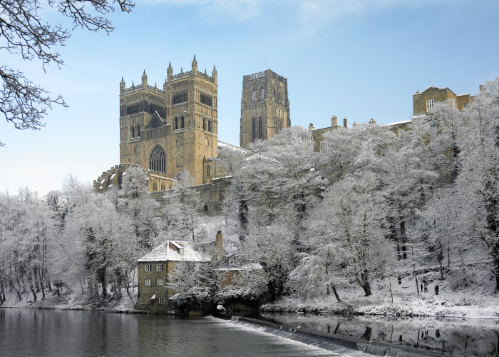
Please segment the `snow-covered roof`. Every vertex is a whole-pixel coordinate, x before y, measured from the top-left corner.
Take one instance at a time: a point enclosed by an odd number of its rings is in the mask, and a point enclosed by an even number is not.
[[[149,253],[139,259],[138,262],[148,262],[171,261],[186,261],[201,262],[210,260],[211,256],[203,252],[203,247],[199,247],[192,243],[179,241],[166,241]]]
[[[246,257],[239,255],[241,254],[237,254],[228,255],[221,257],[219,264],[218,270],[225,271],[247,271],[260,270],[264,268],[258,263],[252,262],[246,259]]]
[[[405,124],[410,123],[412,122],[412,118],[407,120],[396,122],[391,123],[383,124],[383,126],[391,126]]]
[[[249,153],[250,151],[246,149],[230,144],[220,141],[218,141],[218,147],[221,147],[226,148],[232,150],[240,151],[245,153]]]

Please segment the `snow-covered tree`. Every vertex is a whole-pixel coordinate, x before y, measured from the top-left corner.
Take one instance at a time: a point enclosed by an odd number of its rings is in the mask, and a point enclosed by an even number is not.
[[[192,188],[194,181],[188,170],[184,169],[179,176],[179,180],[175,182],[173,190],[165,197],[168,201],[163,210],[163,212],[166,217],[166,236],[170,239],[192,242],[196,241],[195,233],[199,219],[199,215],[196,209],[200,203],[200,199],[196,191]]]
[[[476,242],[480,242],[483,246],[483,250],[487,252],[491,259],[491,266],[496,284],[496,290],[499,290],[499,99],[499,77],[494,80],[486,83],[487,90],[479,93],[468,107],[463,110],[463,115],[469,122],[466,132],[459,136],[460,146],[460,173],[456,181],[458,193],[464,197],[467,204],[464,208],[459,222],[467,229],[466,235]]]
[[[387,265],[392,263],[393,247],[386,238],[385,220],[385,214],[386,206],[383,198],[377,189],[379,181],[373,173],[365,172],[362,177],[348,177],[335,184],[326,191],[324,200],[316,208],[313,215],[318,219],[314,223],[316,232],[320,234],[315,236],[314,244],[320,248],[335,250],[341,259],[339,263],[345,266],[349,273],[362,288],[367,296],[372,295],[371,285],[373,278],[382,276]]]

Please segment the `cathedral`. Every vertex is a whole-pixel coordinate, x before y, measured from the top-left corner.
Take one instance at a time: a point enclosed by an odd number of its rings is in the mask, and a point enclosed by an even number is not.
[[[198,70],[198,65],[195,55],[189,72],[182,69],[175,75],[170,62],[162,89],[148,84],[148,78],[144,70],[140,85],[133,84],[127,88],[123,78],[120,83],[120,164],[103,173],[94,183],[94,192],[103,192],[112,187],[120,187],[122,173],[131,165],[138,165],[147,172],[149,179],[149,192],[156,192],[170,189],[184,169],[189,171],[196,185],[211,184],[214,178],[223,177],[224,172],[209,159],[217,155],[217,149],[222,146],[238,148],[232,145],[218,141],[218,94],[217,71],[214,65],[211,75]],[[291,126],[287,79],[270,70],[243,76],[240,125],[240,144],[243,149],[256,140],[268,140],[284,128]]]
[[[214,65],[211,75],[198,70],[198,64],[195,55],[190,70],[174,74],[170,63],[162,89],[149,85],[145,70],[140,84],[127,87],[123,78],[120,83],[120,116],[119,120],[120,140],[120,164],[102,173],[93,185],[95,192],[103,192],[110,188],[121,186],[122,174],[130,166],[141,167],[148,175],[148,190],[160,201],[164,196],[161,192],[171,189],[183,170],[188,170],[202,199],[202,210],[211,214],[217,214],[227,180],[224,170],[210,159],[216,156],[218,147],[227,147],[237,150],[246,150],[250,143],[260,140],[268,140],[285,128],[291,126],[287,79],[270,70],[243,76],[240,125],[240,148],[218,140],[218,90],[217,71]],[[457,95],[448,88],[429,87],[421,93],[417,92],[413,95],[413,116],[424,115],[437,102],[452,100],[460,111],[474,99],[469,94]],[[342,127],[347,128],[347,118],[343,118],[343,126],[338,125],[337,117],[333,114],[330,127],[315,130],[312,123],[309,128],[319,151],[323,133]],[[385,125],[395,131],[408,130],[409,120]],[[480,85],[480,91],[486,89]]]

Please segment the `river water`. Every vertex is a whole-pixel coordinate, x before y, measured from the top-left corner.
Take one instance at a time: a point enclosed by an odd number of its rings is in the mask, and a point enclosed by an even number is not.
[[[154,356],[158,355],[181,356],[369,356],[360,352],[334,345],[329,351],[264,332],[264,328],[248,323],[233,323],[212,317],[196,318],[182,318],[165,315],[119,314],[89,311],[48,310],[28,309],[0,309],[0,356]],[[347,336],[368,341],[387,342],[394,345],[409,347],[449,356],[499,356],[499,320],[431,319],[393,319],[366,317],[349,318],[312,315],[276,314],[263,314],[261,318],[285,326],[318,331],[337,337]],[[282,336],[287,336],[283,329]]]
[[[257,329],[245,327],[212,317],[184,319],[172,316],[162,315],[118,314],[101,312],[25,309],[0,309],[0,356],[7,356],[333,356],[359,356],[360,352],[348,351],[341,347],[335,352],[328,351],[262,332]]]
[[[276,324],[290,326],[301,326],[301,328],[318,331],[325,333],[333,337],[351,337],[368,341],[375,341],[387,343],[397,346],[413,348],[422,351],[431,352],[448,356],[462,356],[499,357],[499,319],[434,318],[389,318],[374,316],[358,316],[349,318],[338,316],[324,316],[309,314],[263,313],[260,317]]]

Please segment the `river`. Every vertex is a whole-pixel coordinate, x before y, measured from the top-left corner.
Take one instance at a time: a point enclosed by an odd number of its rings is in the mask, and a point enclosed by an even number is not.
[[[154,356],[158,355],[177,356],[369,356],[340,346],[329,351],[264,332],[258,326],[246,323],[233,323],[212,317],[194,318],[183,318],[165,315],[119,314],[91,311],[7,309],[0,309],[0,356]],[[260,318],[285,326],[319,331],[335,337],[351,337],[368,341],[385,342],[450,356],[499,356],[499,320],[432,319],[404,318],[395,319],[367,317],[348,318],[312,315],[278,314],[263,314]]]
[[[165,315],[119,314],[89,311],[48,310],[30,309],[0,309],[0,356],[185,356],[329,356],[333,355],[350,356],[359,356],[360,352],[352,351],[352,354],[339,346],[336,353],[261,332],[256,329],[245,327],[212,317],[196,318],[188,319]]]

